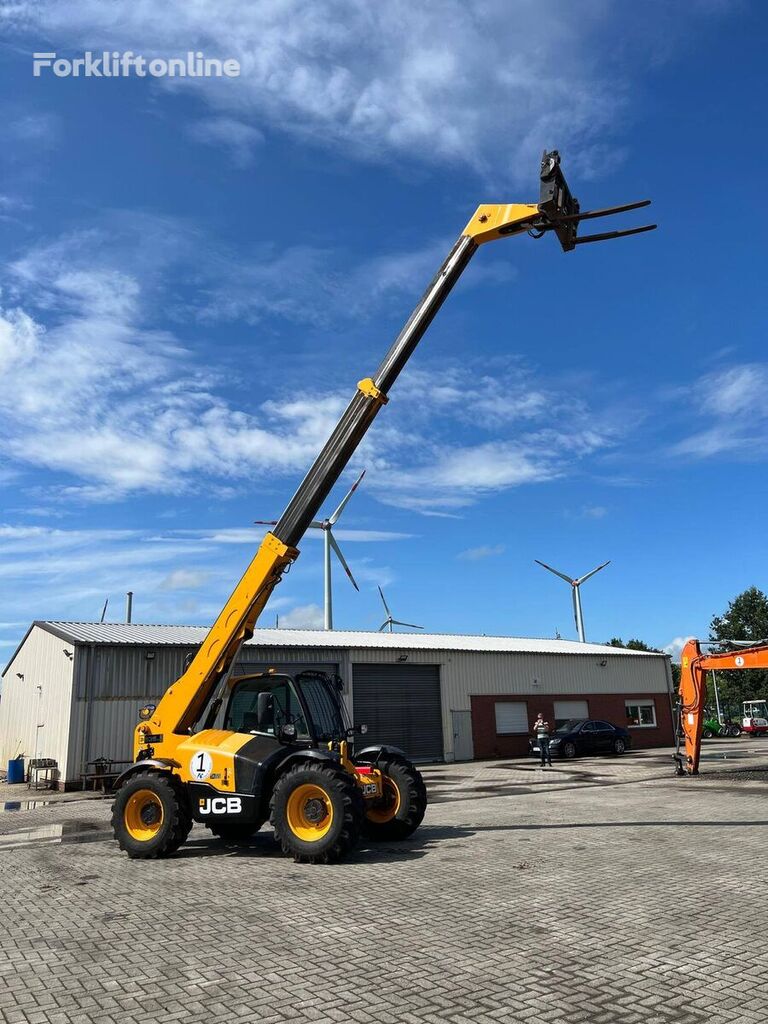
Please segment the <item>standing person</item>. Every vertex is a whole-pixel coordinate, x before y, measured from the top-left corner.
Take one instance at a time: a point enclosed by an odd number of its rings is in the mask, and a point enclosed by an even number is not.
[[[539,748],[542,768],[546,764],[551,767],[552,765],[550,749],[549,724],[544,718],[540,711],[534,725],[534,731]]]

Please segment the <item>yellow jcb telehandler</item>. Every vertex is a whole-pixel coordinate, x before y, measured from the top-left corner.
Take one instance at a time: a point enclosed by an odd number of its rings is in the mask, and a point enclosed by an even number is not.
[[[544,152],[540,174],[540,202],[533,204],[484,204],[477,209],[372,378],[361,379],[352,400],[280,519],[263,542],[183,675],[170,685],[157,706],[143,707],[135,734],[135,762],[118,780],[112,818],[115,838],[130,858],[166,857],[184,843],[195,820],[205,824],[218,836],[233,839],[252,835],[268,818],[284,851],[298,860],[328,862],[347,854],[363,832],[377,839],[401,839],[411,834],[423,819],[427,801],[423,779],[402,750],[382,744],[355,750],[353,729],[345,714],[339,681],[314,672],[293,677],[268,674],[235,678],[232,673],[242,643],[253,635],[254,626],[274,587],[299,553],[297,546],[384,403],[390,390],[432,320],[480,244],[525,232],[536,238],[553,230],[565,252],[585,243],[651,230],[655,225],[577,238],[579,221],[648,205],[648,201],[582,214],[563,177],[558,151]]]

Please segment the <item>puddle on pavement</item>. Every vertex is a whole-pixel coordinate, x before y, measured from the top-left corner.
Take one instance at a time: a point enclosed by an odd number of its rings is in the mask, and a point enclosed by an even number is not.
[[[65,822],[25,828],[0,836],[0,851],[38,845],[54,844],[59,845],[78,844],[106,840],[112,838],[111,830],[105,827],[103,823],[84,820],[75,820]]]
[[[24,801],[6,801],[0,808],[0,813],[12,811],[29,811],[49,805],[53,802],[49,800],[26,800]]]

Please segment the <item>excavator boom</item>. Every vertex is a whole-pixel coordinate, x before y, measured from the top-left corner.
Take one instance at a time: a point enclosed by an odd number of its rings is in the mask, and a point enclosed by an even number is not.
[[[737,650],[702,654],[701,642],[691,638],[685,645],[681,654],[681,676],[679,688],[680,722],[685,744],[685,759],[678,751],[674,754],[678,775],[698,775],[701,747],[701,742],[706,700],[706,672],[712,670],[738,670],[768,668],[768,644],[756,644],[751,647],[741,647]]]

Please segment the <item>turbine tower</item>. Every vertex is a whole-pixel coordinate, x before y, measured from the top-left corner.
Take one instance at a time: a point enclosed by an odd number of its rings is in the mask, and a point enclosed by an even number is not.
[[[587,580],[609,564],[610,560],[600,565],[583,576],[575,579],[536,559],[535,562],[547,570],[564,580],[571,585],[573,602],[574,616],[578,637],[581,642],[586,642],[580,592],[581,585]]]
[[[311,528],[322,530],[324,543],[324,629],[333,630],[332,587],[331,556],[331,549],[333,549],[352,585],[359,591],[359,587],[333,535],[332,530],[344,509],[365,475],[365,468],[337,508],[330,517],[321,521],[313,521],[309,524]],[[275,526],[278,521],[267,521],[256,520],[255,524]]]
[[[381,586],[378,586],[378,590],[387,615],[387,617],[377,631],[381,632],[387,629],[390,633],[394,632],[393,627],[395,624],[416,629],[423,629],[423,626],[409,623],[394,619],[385,599]]]

